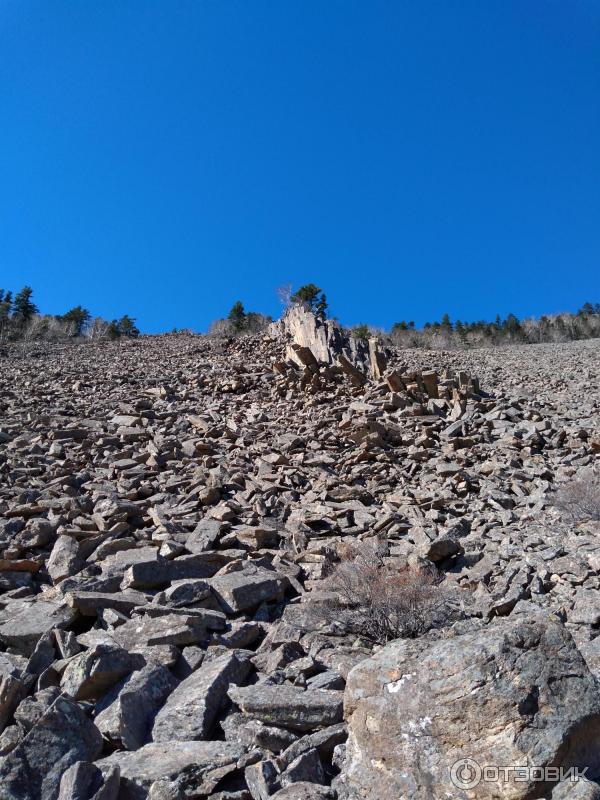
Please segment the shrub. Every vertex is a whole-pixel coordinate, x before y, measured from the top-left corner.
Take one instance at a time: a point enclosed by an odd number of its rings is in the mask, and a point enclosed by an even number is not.
[[[369,641],[382,644],[395,638],[413,638],[445,623],[450,615],[446,595],[440,586],[440,576],[435,568],[408,566],[398,559],[384,559],[373,546],[362,544],[350,546],[327,578],[327,588],[333,595],[325,602],[324,613],[328,621],[334,623],[345,632],[360,636]]]
[[[574,522],[589,520],[600,521],[600,478],[594,473],[590,471],[580,478],[564,485],[559,489],[555,498],[554,505]]]

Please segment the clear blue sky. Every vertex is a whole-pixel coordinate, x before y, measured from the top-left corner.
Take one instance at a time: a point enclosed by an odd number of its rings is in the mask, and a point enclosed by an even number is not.
[[[313,281],[326,289],[332,313],[348,325],[364,321],[385,327],[402,318],[420,323],[448,312],[453,319],[493,318],[496,313],[526,315],[575,309],[585,301],[600,302],[600,2],[596,0],[229,0],[0,0],[0,286],[16,290],[28,282],[41,309],[56,314],[80,303],[108,319],[129,312],[147,333],[188,326],[201,331],[240,298],[249,309],[278,315],[277,285]]]

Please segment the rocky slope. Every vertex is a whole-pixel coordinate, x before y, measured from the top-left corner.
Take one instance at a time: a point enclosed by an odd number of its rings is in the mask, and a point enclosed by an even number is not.
[[[598,797],[595,783],[532,779],[463,787],[452,782],[452,765],[460,757],[500,765],[589,767],[587,778],[599,777],[600,711],[600,531],[596,522],[576,519],[554,506],[555,489],[593,471],[600,449],[600,364],[598,342],[447,353],[379,351],[375,343],[348,343],[305,318],[273,327],[268,335],[224,342],[199,336],[148,337],[114,344],[14,346],[0,362],[0,800],[122,800],[379,798]],[[380,647],[343,630],[324,612],[331,570],[349,542],[370,541],[391,564],[434,565],[459,612],[440,629]]]

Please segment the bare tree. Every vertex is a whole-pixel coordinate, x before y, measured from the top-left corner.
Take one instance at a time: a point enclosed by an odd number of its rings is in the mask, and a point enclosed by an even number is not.
[[[276,292],[279,302],[287,309],[292,305],[292,301],[293,287],[291,283],[287,283],[277,287]]]

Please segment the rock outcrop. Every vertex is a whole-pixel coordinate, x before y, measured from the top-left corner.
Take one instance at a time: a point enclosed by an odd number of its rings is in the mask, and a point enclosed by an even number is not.
[[[311,366],[321,363],[328,366],[333,366],[341,362],[357,369],[362,373],[376,378],[381,377],[385,369],[386,357],[383,349],[376,336],[367,340],[353,336],[347,332],[336,322],[322,318],[301,305],[294,305],[288,309],[282,318],[270,326],[270,333],[286,343],[286,357],[301,367]]]

